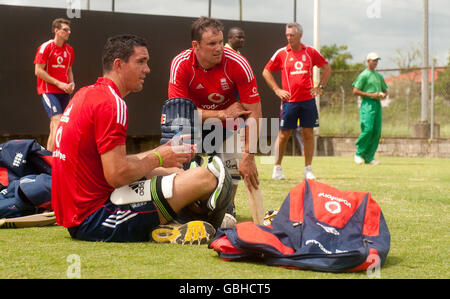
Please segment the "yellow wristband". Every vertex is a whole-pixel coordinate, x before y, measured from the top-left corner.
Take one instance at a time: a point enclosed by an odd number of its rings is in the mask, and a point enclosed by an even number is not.
[[[159,165],[160,163],[159,167],[162,167],[163,163],[161,155],[157,152],[153,152],[159,159]]]

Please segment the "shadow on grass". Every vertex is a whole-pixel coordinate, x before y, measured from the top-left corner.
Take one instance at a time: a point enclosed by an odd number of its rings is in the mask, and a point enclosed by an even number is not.
[[[400,257],[396,256],[392,256],[388,255],[384,264],[382,268],[387,268],[398,265],[398,264],[402,263],[403,259]]]

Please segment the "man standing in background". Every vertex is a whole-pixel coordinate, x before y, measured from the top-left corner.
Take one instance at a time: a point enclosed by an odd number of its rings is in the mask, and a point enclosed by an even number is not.
[[[239,50],[239,49],[243,48],[245,40],[245,34],[243,30],[239,27],[233,27],[229,29],[227,37],[228,41],[225,45],[225,47],[232,49],[238,53],[241,54]]]
[[[382,121],[382,111],[380,99],[386,99],[387,93],[387,86],[381,74],[375,71],[379,60],[381,59],[378,54],[372,52],[367,55],[368,66],[357,78],[352,85],[353,87],[353,94],[362,97],[362,101],[360,109],[360,119],[361,133],[356,142],[356,153],[354,159],[355,163],[360,164],[366,163],[367,164],[376,165],[381,163],[373,158],[378,147],[381,135]]]
[[[321,94],[328,80],[331,70],[329,64],[320,53],[312,47],[308,47],[301,43],[303,30],[300,24],[296,23],[291,23],[286,25],[286,37],[289,45],[276,51],[265,67],[262,74],[267,84],[282,101],[282,107],[280,115],[280,128],[278,137],[275,146],[275,151],[276,159],[272,176],[275,180],[284,178],[281,165],[286,146],[292,131],[296,129],[299,118],[303,134],[305,162],[303,177],[307,179],[316,179],[311,167],[314,151],[314,128],[319,126],[318,112],[315,100],[315,96]],[[322,73],[321,80],[316,88],[313,84],[313,67],[316,66],[322,69]],[[279,87],[272,73],[281,72],[282,89]]]
[[[52,22],[52,31],[55,37],[44,43],[38,47],[34,60],[35,68],[35,74],[37,78],[37,93],[41,96],[44,107],[50,119],[50,131],[47,143],[47,150],[54,151],[54,142],[56,131],[60,121],[62,114],[66,107],[75,88],[74,78],[72,68],[74,57],[74,52],[72,47],[66,43],[71,33],[70,25],[70,21],[59,17]]]

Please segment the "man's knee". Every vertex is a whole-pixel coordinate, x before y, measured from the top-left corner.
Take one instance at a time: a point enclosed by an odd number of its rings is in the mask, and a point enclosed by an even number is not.
[[[304,142],[310,141],[314,141],[314,129],[312,128],[303,128],[303,137],[302,135]]]
[[[216,178],[210,171],[203,167],[199,167],[191,169],[190,169],[186,171],[186,173],[191,175],[192,177],[192,184],[196,184],[198,186],[202,188],[210,189],[210,192],[212,192],[216,186],[217,182]]]
[[[62,115],[60,114],[56,115],[55,115],[51,117],[50,122],[50,129],[56,130],[58,125],[59,125],[61,118]]]
[[[292,130],[280,130],[279,133],[279,142],[283,144],[287,142],[288,141],[291,134]]]

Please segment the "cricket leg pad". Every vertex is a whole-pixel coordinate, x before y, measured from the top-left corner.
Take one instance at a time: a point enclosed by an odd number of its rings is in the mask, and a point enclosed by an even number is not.
[[[218,182],[216,188],[211,195],[207,203],[207,206],[210,211],[208,214],[208,222],[212,224],[216,228],[220,226],[222,222],[227,209],[230,204],[231,204],[233,187],[232,179],[230,175],[224,165],[222,160],[217,156],[212,156],[207,166],[207,169],[216,176]]]

